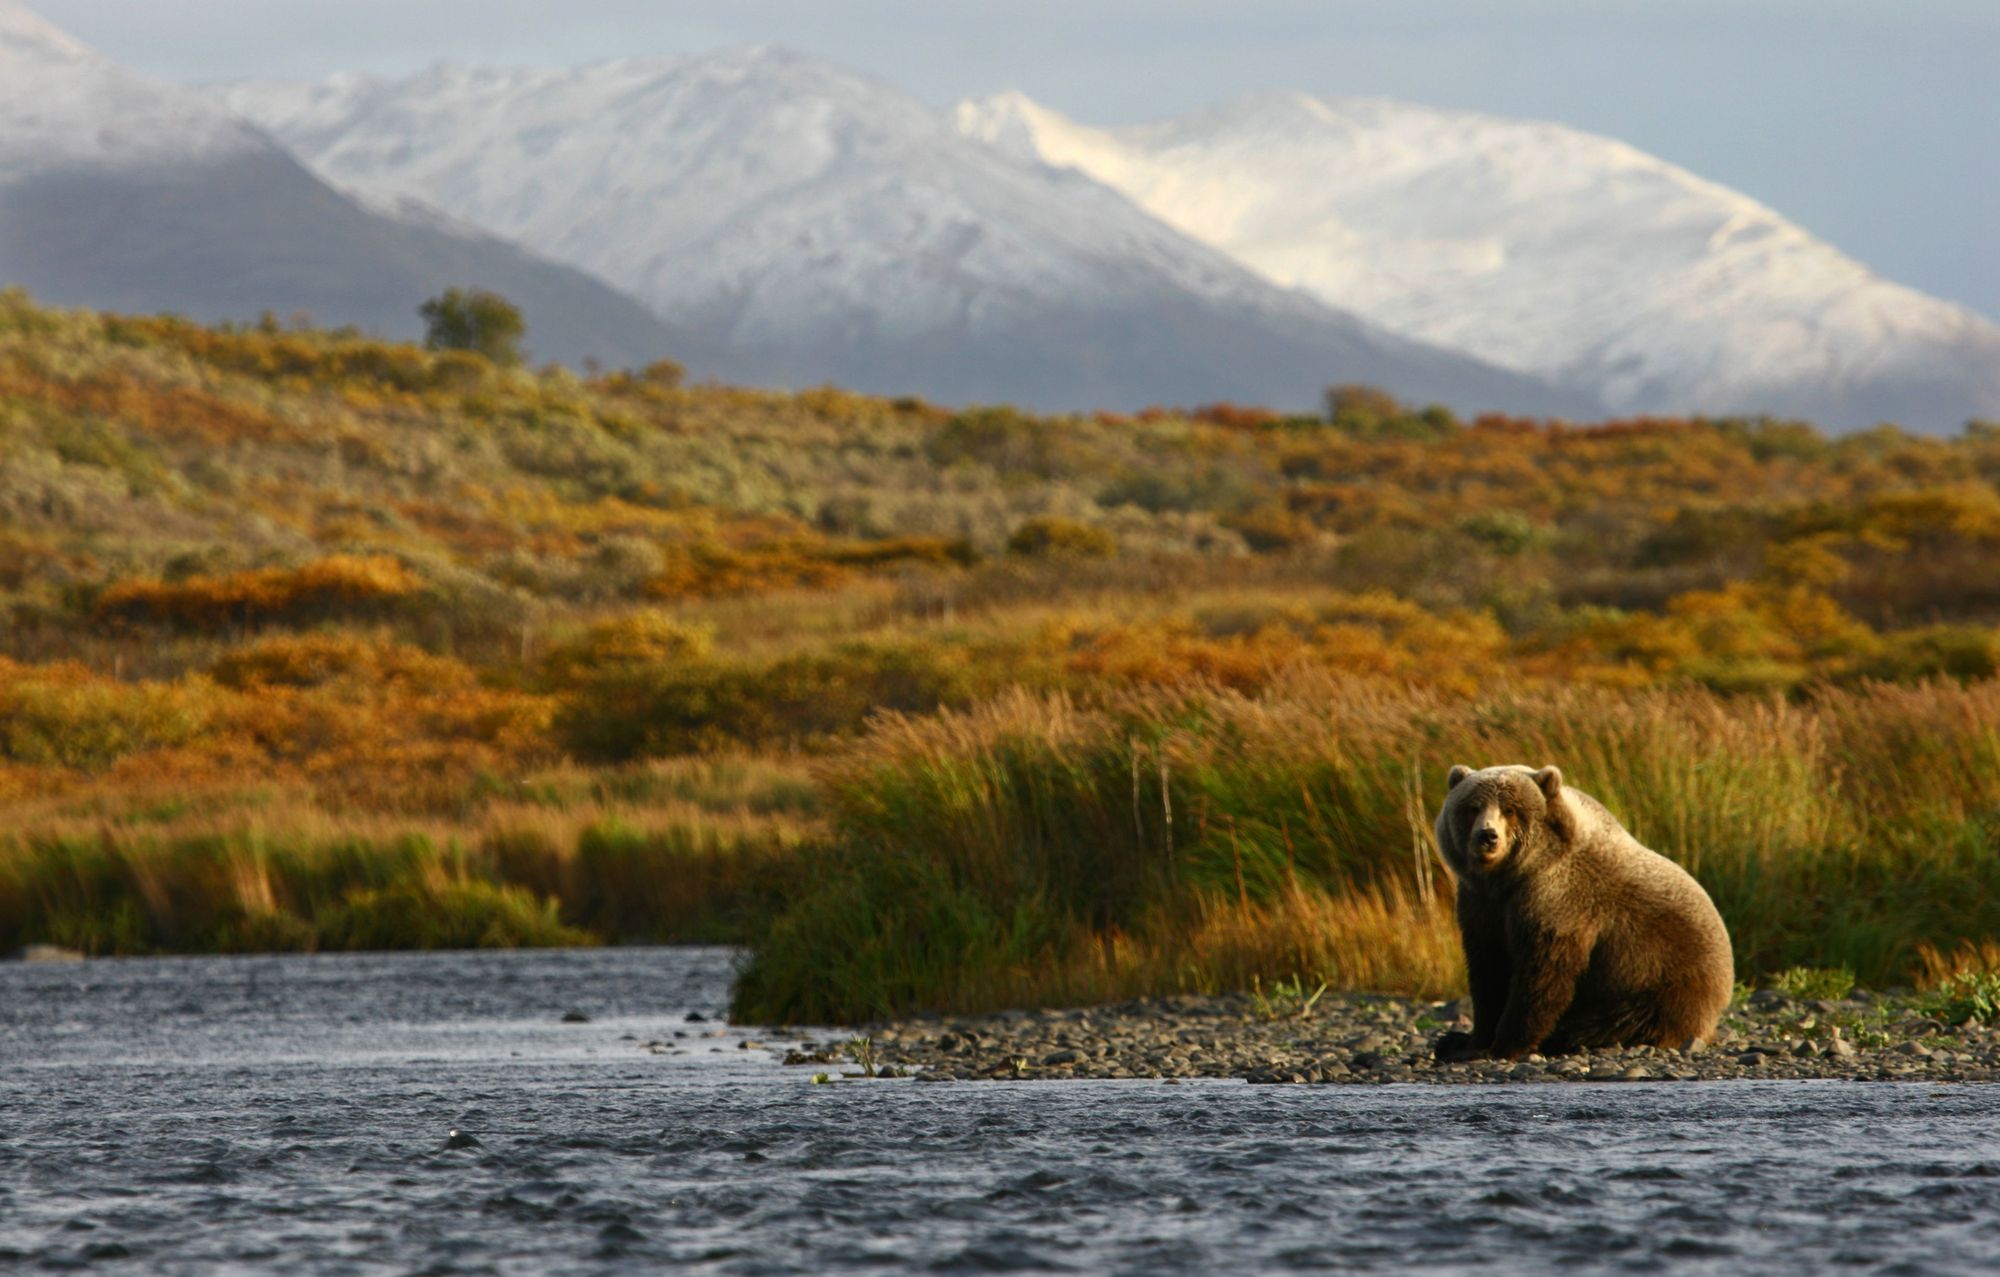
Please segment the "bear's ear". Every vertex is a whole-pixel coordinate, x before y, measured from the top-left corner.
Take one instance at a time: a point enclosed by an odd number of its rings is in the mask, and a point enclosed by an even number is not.
[[[1549,765],[1534,774],[1534,780],[1548,802],[1554,803],[1561,794],[1563,786],[1563,778],[1559,769],[1553,765]]]
[[[1461,764],[1455,765],[1449,770],[1447,778],[1447,790],[1454,788],[1472,773],[1473,769]]]

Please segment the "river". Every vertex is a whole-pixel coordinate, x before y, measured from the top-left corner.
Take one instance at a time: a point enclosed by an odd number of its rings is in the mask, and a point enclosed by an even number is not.
[[[1233,1082],[812,1082],[813,1070],[776,1064],[772,1034],[719,1024],[734,956],[726,950],[619,949],[595,951],[125,960],[0,966],[0,1267],[163,1273],[594,1273],[662,1268],[717,1274],[1361,1271],[1803,1273],[1960,1273],[2000,1271],[2000,1087],[1819,1082],[1662,1083],[1507,1087],[1253,1087]]]

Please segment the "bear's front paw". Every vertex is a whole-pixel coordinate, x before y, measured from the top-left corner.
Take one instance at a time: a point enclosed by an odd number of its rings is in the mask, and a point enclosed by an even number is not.
[[[1440,1035],[1435,1047],[1434,1056],[1436,1061],[1446,1063],[1484,1058],[1487,1052],[1477,1046],[1470,1033],[1453,1030]]]

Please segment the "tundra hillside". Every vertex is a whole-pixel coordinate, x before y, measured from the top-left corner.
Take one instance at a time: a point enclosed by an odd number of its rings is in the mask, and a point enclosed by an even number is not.
[[[1325,415],[1295,418],[1231,405],[1057,418],[812,389],[794,394],[685,384],[673,363],[582,378],[271,322],[240,328],[46,310],[15,292],[0,307],[0,947],[42,940],[102,953],[694,940],[750,942],[742,1014],[820,1020],[1318,980],[1391,991],[1447,993],[1460,979],[1446,882],[1426,833],[1449,764],[1556,760],[1646,842],[1696,871],[1732,926],[1742,976],[1840,966],[1878,984],[1940,978],[2000,954],[2000,571],[2000,427],[1975,423],[1948,440],[1883,429],[1831,439],[1798,422],[1636,420],[1579,425],[1413,410],[1361,387],[1330,391]]]

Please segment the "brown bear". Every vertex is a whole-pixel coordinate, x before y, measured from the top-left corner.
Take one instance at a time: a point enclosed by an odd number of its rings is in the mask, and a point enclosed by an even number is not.
[[[1436,1046],[1440,1060],[1488,1056],[1509,1059],[1625,1044],[1689,1048],[1707,1044],[1733,993],[1732,947],[1722,919],[1702,887],[1681,867],[1643,846],[1594,798],[1566,786],[1557,767],[1498,766],[1477,771],[1461,765],[1452,767],[1435,835],[1457,883],[1457,908],[1473,1006],[1473,1031],[1447,1033]]]

